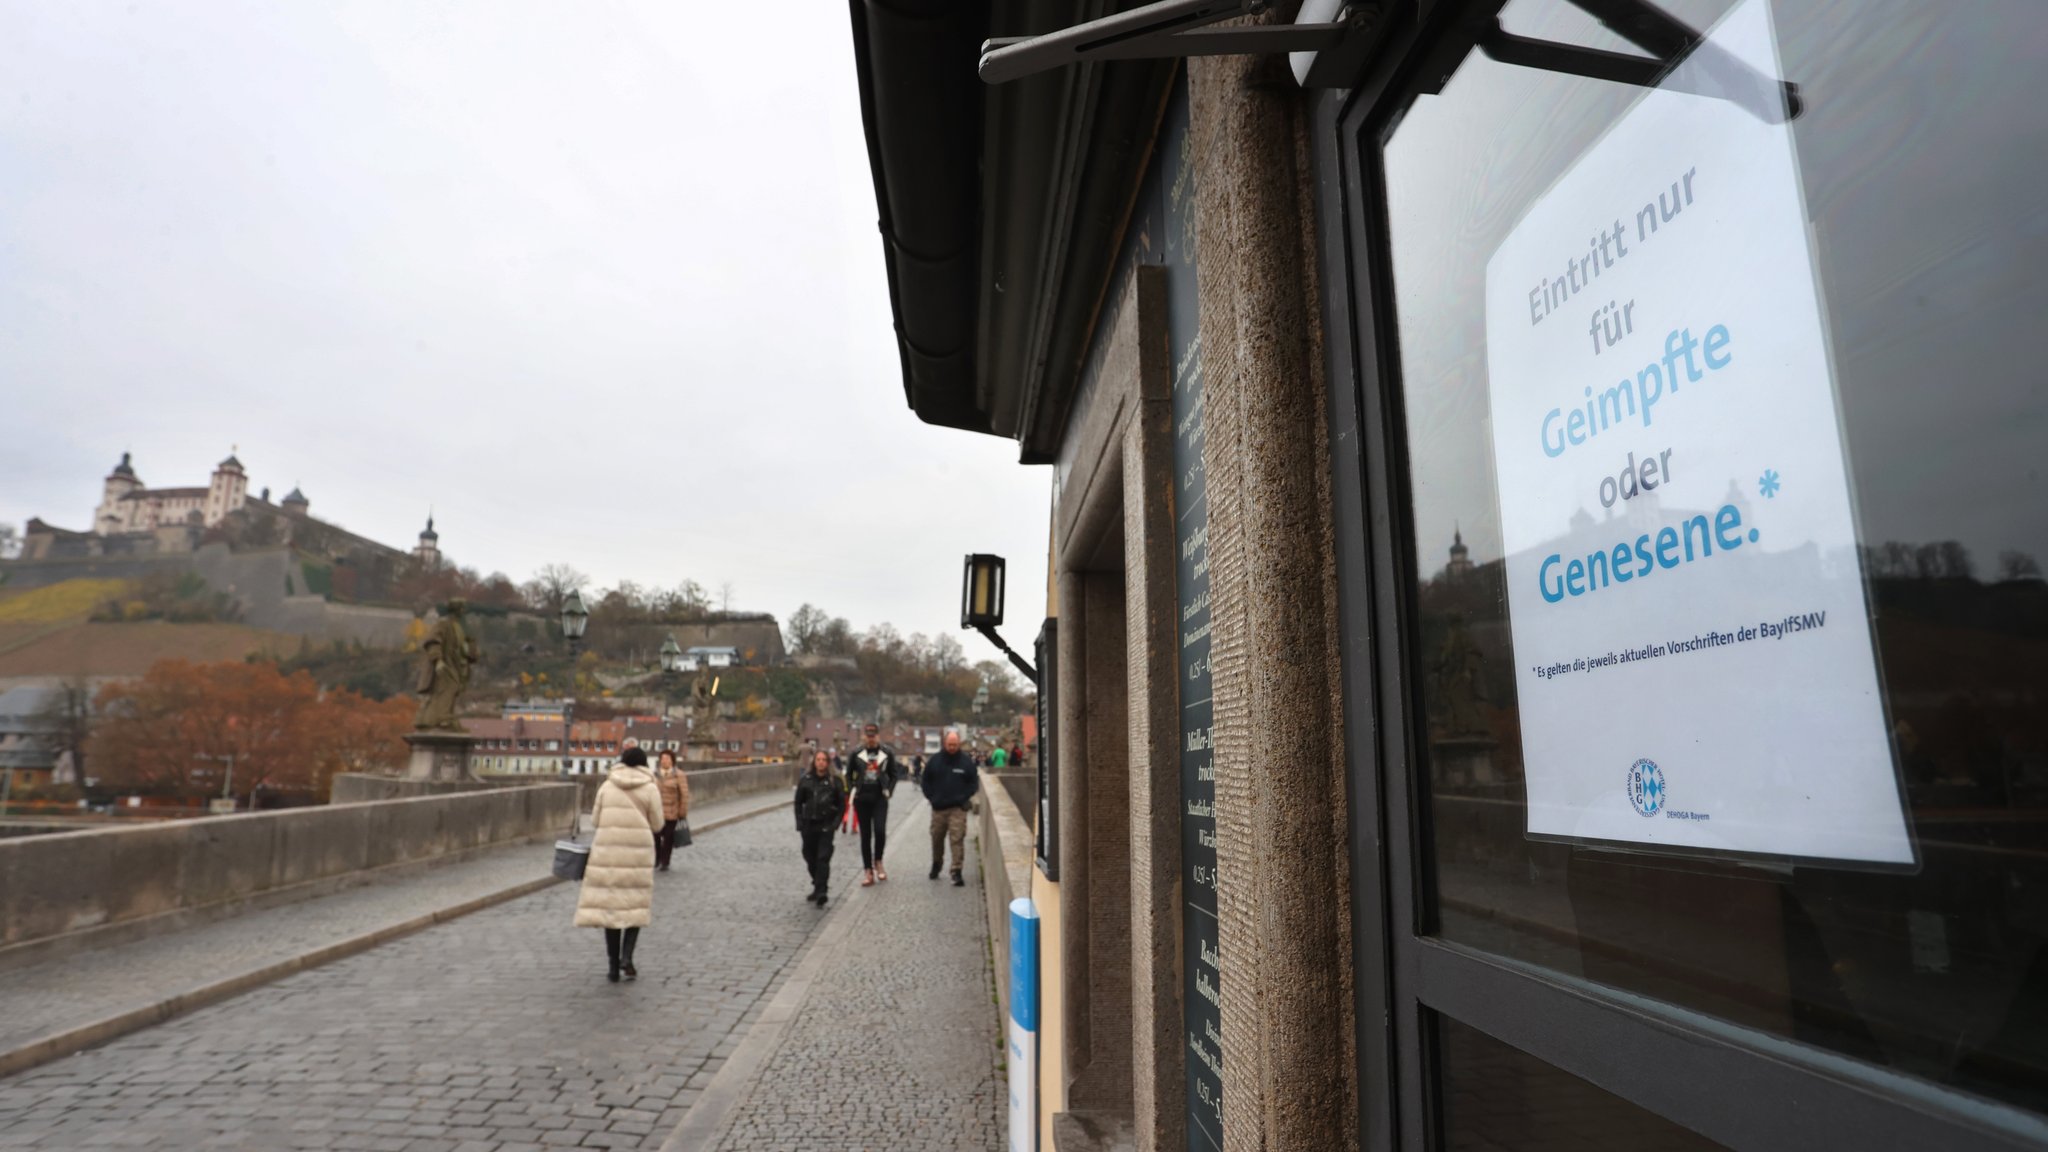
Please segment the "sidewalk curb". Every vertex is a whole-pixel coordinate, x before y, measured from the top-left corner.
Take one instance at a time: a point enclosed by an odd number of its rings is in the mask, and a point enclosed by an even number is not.
[[[824,974],[827,964],[837,956],[868,908],[869,889],[855,886],[827,915],[774,995],[704,1089],[660,1146],[660,1152],[704,1152],[722,1141],[769,1059],[781,1048],[786,1034],[807,1001],[813,984]],[[918,806],[911,807],[902,821],[910,825]]]
[[[345,958],[448,921],[552,887],[562,881],[548,875],[326,945],[304,953],[176,993],[155,1002],[43,1036],[0,1053],[0,1078],[7,1077],[191,1012],[289,976]],[[713,830],[785,808],[787,801],[781,800],[691,828],[694,834]]]

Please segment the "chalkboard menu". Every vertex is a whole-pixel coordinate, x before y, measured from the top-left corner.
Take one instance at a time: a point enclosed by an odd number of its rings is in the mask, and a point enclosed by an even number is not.
[[[1205,431],[1194,225],[1195,187],[1184,78],[1167,112],[1154,162],[1153,178],[1160,181],[1161,253],[1166,274],[1168,335],[1172,361],[1175,482],[1173,508],[1176,520],[1178,660],[1181,715],[1181,831],[1183,911],[1183,992],[1186,1070],[1187,1145],[1191,1152],[1219,1152],[1222,1130],[1220,989],[1222,978],[1218,945],[1211,680],[1209,675],[1210,605],[1206,485],[1202,459]]]

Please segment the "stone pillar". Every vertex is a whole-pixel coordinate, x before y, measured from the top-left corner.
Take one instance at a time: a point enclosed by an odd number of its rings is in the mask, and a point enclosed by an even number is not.
[[[415,731],[404,736],[410,750],[406,779],[427,781],[472,781],[476,779],[472,769],[472,751],[476,740],[464,731]]]
[[[1185,1147],[1185,1051],[1182,1008],[1181,925],[1181,735],[1179,683],[1180,635],[1177,612],[1171,356],[1165,318],[1165,273],[1158,267],[1140,265],[1134,278],[1139,364],[1137,402],[1122,448],[1127,640],[1130,841],[1132,1097],[1133,1129],[1137,1152],[1181,1152]]]
[[[1223,1142],[1227,1152],[1325,1152],[1356,1147],[1346,806],[1327,438],[1306,140],[1308,101],[1287,75],[1287,59],[1276,57],[1208,57],[1189,61],[1201,326],[1204,357],[1212,607],[1212,654],[1223,1048]]]

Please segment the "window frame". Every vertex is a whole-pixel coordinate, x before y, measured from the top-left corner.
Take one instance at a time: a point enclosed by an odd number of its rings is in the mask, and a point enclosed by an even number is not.
[[[1057,636],[1058,622],[1057,617],[1046,617],[1035,642],[1035,666],[1038,672],[1037,697],[1038,745],[1036,763],[1037,811],[1035,815],[1035,865],[1048,881],[1057,883],[1059,878],[1059,792],[1057,724],[1058,678]]]
[[[2048,1117],[1679,1007],[1436,938],[1426,910],[1432,860],[1427,789],[1412,787],[1423,721],[1413,659],[1418,633],[1407,458],[1381,150],[1413,98],[1439,86],[1474,47],[1471,29],[1493,18],[1503,0],[1444,0],[1404,11],[1355,88],[1314,97],[1312,134],[1326,366],[1346,742],[1360,1147],[1370,1152],[1424,1152],[1444,1145],[1432,1019],[1447,1016],[1733,1149],[1802,1152],[1821,1146],[1904,1152],[1927,1147],[2048,1150]]]

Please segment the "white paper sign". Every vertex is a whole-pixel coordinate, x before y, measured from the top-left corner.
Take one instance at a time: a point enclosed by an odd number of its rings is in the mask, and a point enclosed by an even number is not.
[[[1486,312],[1492,423],[1532,835],[1798,857],[1905,864],[1913,861],[1879,688],[1824,329],[1790,130],[1759,101],[1692,94],[1748,67],[1759,82],[1780,76],[1766,0],[1745,0],[1663,88],[1649,92],[1532,207],[1488,262]]]

